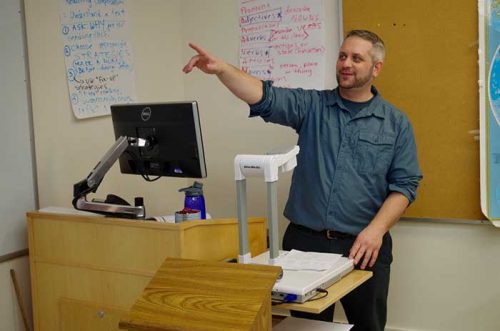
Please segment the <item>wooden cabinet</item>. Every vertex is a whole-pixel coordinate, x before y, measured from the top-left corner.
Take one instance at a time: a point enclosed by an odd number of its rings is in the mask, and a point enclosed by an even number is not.
[[[155,222],[33,212],[28,214],[28,226],[34,321],[36,330],[50,331],[59,330],[118,330],[118,321],[130,308],[166,257],[219,261],[238,256],[238,236],[237,221],[233,219],[191,221],[178,224],[164,224]],[[253,256],[266,251],[266,226],[264,218],[250,218],[249,223],[249,244]]]
[[[115,330],[117,325],[119,324],[120,318],[126,314],[126,311],[122,309],[109,306],[98,305],[71,299],[61,298],[59,301],[58,309],[60,316],[60,330],[85,330],[104,331]]]

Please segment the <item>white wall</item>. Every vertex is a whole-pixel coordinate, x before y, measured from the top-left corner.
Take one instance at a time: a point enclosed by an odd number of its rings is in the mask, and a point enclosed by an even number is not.
[[[25,216],[26,210],[36,208],[36,198],[34,174],[30,112],[27,79],[23,13],[21,0],[1,0],[0,5],[0,110],[2,117],[0,124],[0,130],[3,140],[0,146],[0,154],[3,158],[0,162],[0,261],[22,255],[27,247],[27,238]],[[26,310],[27,317],[31,323],[30,283],[28,258],[24,256],[0,263],[0,330],[24,330],[22,317],[10,273],[10,269],[14,270],[20,289],[20,296]]]
[[[277,145],[295,143],[296,137],[292,130],[268,124],[259,119],[247,119],[248,107],[231,96],[214,78],[198,73],[182,76],[181,67],[193,53],[186,45],[188,41],[197,42],[233,64],[237,64],[238,40],[237,2],[233,0],[169,0],[128,1],[129,14],[133,32],[131,37],[135,59],[138,99],[145,101],[195,99],[199,101],[208,166],[208,178],[204,180],[208,209],[215,217],[236,216],[232,161],[236,153],[260,153]],[[468,225],[402,221],[393,230],[395,256],[390,292],[388,329],[401,330],[498,330],[500,325],[500,292],[496,281],[500,272],[500,265],[496,257],[500,255],[500,232],[489,225]],[[57,8],[58,0],[43,1],[27,0],[29,54],[32,79],[34,119],[41,206],[57,205],[70,207],[72,184],[84,177],[102,155],[112,140],[112,130],[109,117],[78,121],[72,115],[68,99],[58,26]],[[98,193],[102,194],[113,192],[129,198],[138,193],[145,195],[151,213],[171,213],[182,205],[182,197],[175,191],[188,181],[163,179],[156,183],[144,183],[133,176],[120,175],[115,167],[106,178]],[[334,52],[338,41],[335,21],[337,5],[332,1],[326,1],[328,25],[332,32],[327,35],[330,58],[328,84],[332,85]],[[249,214],[265,215],[265,184],[256,179],[249,181]],[[289,174],[281,177],[279,184],[279,203],[282,208],[287,196],[290,179]],[[281,232],[287,223],[281,219]]]
[[[392,267],[391,282],[389,298],[389,317],[388,326],[396,329],[427,330],[471,330],[492,331],[500,329],[500,287],[499,283],[500,267],[498,260],[500,253],[500,229],[494,227],[488,222],[481,224],[466,224],[432,223],[421,221],[404,221],[399,222],[392,231],[394,242],[394,261]]]
[[[2,0],[0,4],[0,112],[2,116],[0,123],[0,131],[4,140],[0,145],[0,154],[2,158],[0,166],[0,256],[28,248],[24,214],[26,210],[35,208],[35,185],[32,146],[31,121],[27,80],[27,67],[25,49],[24,27],[21,0]]]

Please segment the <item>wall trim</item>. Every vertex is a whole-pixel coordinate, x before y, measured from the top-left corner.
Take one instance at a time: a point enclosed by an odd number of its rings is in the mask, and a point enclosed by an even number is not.
[[[15,252],[0,256],[0,263],[1,263],[12,260],[29,255],[29,249],[24,249]]]
[[[457,219],[449,219],[425,218],[405,217],[401,217],[400,221],[411,222],[423,222],[427,223],[448,224],[453,224],[476,225],[489,225],[493,226],[493,225],[490,221],[485,219],[483,220],[479,220]]]

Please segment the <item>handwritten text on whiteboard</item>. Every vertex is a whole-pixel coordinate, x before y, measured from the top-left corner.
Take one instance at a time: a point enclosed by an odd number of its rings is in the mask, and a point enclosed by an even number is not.
[[[74,114],[78,118],[83,118],[106,115],[110,113],[109,106],[116,103],[128,103],[136,101],[134,80],[133,61],[131,47],[128,41],[127,28],[127,23],[124,0],[61,0],[60,6],[61,33],[64,43],[64,54],[70,99]]]
[[[296,87],[322,89],[325,83],[325,56],[326,50],[324,38],[324,11],[323,0],[240,0],[239,13],[240,35],[240,67],[244,71],[263,80],[273,80],[275,85],[285,87]]]

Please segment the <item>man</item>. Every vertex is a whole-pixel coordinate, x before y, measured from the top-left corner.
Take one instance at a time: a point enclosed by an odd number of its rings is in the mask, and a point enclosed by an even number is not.
[[[299,135],[298,142],[300,149],[297,166],[293,174],[289,197],[284,214],[290,221],[283,240],[283,249],[288,250],[292,249],[343,254],[350,257],[358,268],[373,270],[372,278],[341,300],[349,322],[355,325],[354,330],[383,330],[386,322],[386,310],[392,252],[392,243],[389,230],[399,219],[409,204],[415,199],[417,186],[422,177],[418,164],[413,130],[406,116],[382,98],[373,85],[373,81],[381,73],[385,50],[383,42],[376,34],[365,30],[353,30],[348,33],[340,49],[336,67],[338,88],[326,91],[278,88],[272,86],[272,82],[259,80],[220,60],[196,45],[189,44],[198,54],[192,57],[183,70],[188,74],[195,66],[207,74],[215,74],[224,85],[236,96],[249,104],[251,116],[260,116],[267,121],[292,127]],[[333,321],[333,306],[316,316],[295,312],[294,316],[313,318]]]

